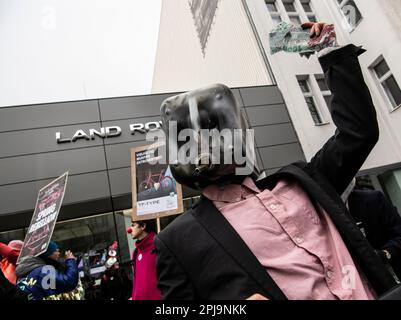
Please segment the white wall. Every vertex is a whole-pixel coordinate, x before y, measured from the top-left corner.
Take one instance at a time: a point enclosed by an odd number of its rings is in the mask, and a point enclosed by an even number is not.
[[[150,94],[159,26],[161,0],[22,0],[0,0],[0,106],[18,105],[144,94]]]
[[[373,97],[378,113],[378,117],[381,133],[380,140],[362,169],[369,169],[401,162],[401,142],[400,138],[401,132],[401,108],[391,114],[388,110],[388,105],[374,80],[373,76],[368,68],[379,55],[383,54],[397,78],[399,84],[401,85],[401,64],[397,58],[401,49],[398,30],[393,27],[398,21],[393,23],[389,21],[389,12],[395,15],[395,10],[382,5],[384,1],[388,5],[401,5],[401,1],[383,0],[355,0],[364,17],[362,22],[352,34],[341,28],[341,16],[334,0],[311,0],[318,18],[322,21],[335,23],[340,45],[353,42],[357,45],[363,45],[368,51],[360,59],[365,78]],[[251,12],[259,33],[262,37],[264,48],[268,56],[279,87],[282,92],[305,154],[308,161],[318,151],[326,140],[334,133],[335,129],[329,115],[328,110],[323,104],[322,108],[323,116],[331,123],[321,126],[315,126],[307,108],[305,101],[298,84],[296,76],[301,75],[321,74],[322,70],[315,56],[308,60],[297,55],[281,53],[271,56],[269,52],[269,44],[267,35],[273,27],[273,23],[263,0],[247,0]]]
[[[378,84],[376,77],[371,71],[370,68],[375,61],[382,55],[386,60],[398,83],[401,87],[401,61],[399,57],[401,50],[401,39],[400,32],[401,22],[399,18],[401,15],[401,1],[385,0],[355,0],[356,3],[364,18],[354,32],[350,33],[346,32],[342,32],[345,43],[351,42],[359,45],[363,45],[367,52],[360,58],[366,81],[372,94],[376,107],[381,125],[381,132],[386,146],[383,150],[381,157],[385,158],[387,153],[394,159],[393,162],[401,162],[401,108],[394,111],[390,112],[390,102],[382,89]],[[335,17],[338,13],[337,7],[333,7],[333,3],[328,2]]]
[[[379,3],[383,6],[384,12],[387,16],[394,29],[398,31],[401,27],[401,4],[399,0],[383,0]],[[401,40],[401,33],[399,32],[395,32],[395,35],[399,37]]]
[[[164,0],[162,6],[161,23],[152,91],[153,93],[191,90],[214,83],[223,83],[231,87],[267,85],[272,83],[269,74],[243,6],[241,0],[220,0],[214,23],[212,27],[205,55],[203,55],[190,8],[187,0]]]

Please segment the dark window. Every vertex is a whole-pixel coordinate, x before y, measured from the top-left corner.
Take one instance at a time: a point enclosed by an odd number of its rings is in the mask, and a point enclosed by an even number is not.
[[[308,20],[311,22],[317,22],[317,19],[315,15],[308,15]]]
[[[302,8],[303,6],[304,11],[308,13],[313,12],[311,5],[310,0],[301,0]]]
[[[355,0],[342,0],[344,1],[337,0],[338,3],[343,16],[350,28],[350,31],[354,30],[355,28],[363,18],[362,15],[354,1]]]
[[[373,67],[373,71],[374,71],[380,84],[384,90],[390,101],[393,109],[398,108],[401,104],[401,92],[400,88],[385,59],[381,58],[379,62]]]
[[[318,84],[321,91],[329,91],[329,89],[326,82],[324,78],[319,78],[317,77],[316,79]]]
[[[325,79],[324,75],[320,74],[319,75],[315,75],[315,80],[316,78],[317,83],[325,101],[327,107],[330,107],[332,95],[330,90]]]
[[[284,0],[283,3],[284,6],[287,12],[296,12],[296,10],[295,5],[293,0]]]
[[[16,230],[5,232],[0,233],[0,242],[6,244],[13,240],[19,240],[24,241],[25,235],[25,233],[23,229],[19,229],[21,230]]]
[[[308,106],[308,108],[315,124],[318,125],[323,123],[323,122],[319,113],[317,109],[316,104],[313,97],[306,97],[305,99]]]
[[[327,107],[330,107],[331,105],[332,95],[326,95],[328,96],[324,96],[324,97]]]
[[[298,81],[301,89],[303,93],[310,93],[310,89],[308,83],[306,79],[303,79]]]
[[[278,12],[277,5],[276,6],[276,1],[274,0],[267,0],[266,3],[267,7],[270,12]]]
[[[401,91],[399,86],[394,76],[393,75],[383,82],[383,87],[384,87],[394,106],[395,107],[397,107],[401,105]]]
[[[309,78],[302,78],[297,80],[305,98],[306,103],[315,125],[319,125],[323,124],[323,120],[321,114],[320,114],[312,91],[308,81]]]
[[[374,68],[375,71],[379,79],[383,77],[385,75],[390,71],[390,69],[385,60],[383,58]]]
[[[291,22],[296,25],[301,25],[302,23],[300,17],[297,15],[293,15],[295,16],[289,16]]]
[[[272,15],[272,19],[274,23],[274,25],[276,25],[282,22],[282,20],[281,16],[277,15]]]

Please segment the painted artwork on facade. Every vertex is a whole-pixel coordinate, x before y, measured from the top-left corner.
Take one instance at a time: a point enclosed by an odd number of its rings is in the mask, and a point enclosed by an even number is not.
[[[200,41],[203,54],[205,55],[208,40],[211,30],[216,14],[219,2],[219,0],[189,0],[190,7],[198,34]]]

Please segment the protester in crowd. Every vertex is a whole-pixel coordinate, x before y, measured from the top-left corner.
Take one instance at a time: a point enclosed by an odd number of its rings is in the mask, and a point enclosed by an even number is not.
[[[16,273],[18,278],[17,285],[21,290],[27,294],[30,300],[37,300],[48,299],[52,300],[69,299],[80,300],[81,293],[78,287],[79,281],[78,276],[78,269],[76,259],[71,251],[65,251],[65,265],[63,266],[59,263],[60,255],[60,251],[57,242],[51,241],[45,253],[37,257],[28,256],[21,259],[16,269]],[[61,294],[67,294],[64,296],[53,297]],[[75,291],[78,288],[78,292]]]
[[[233,93],[227,86],[216,85],[176,96],[163,102],[161,112],[163,126],[170,149],[195,150],[201,148],[202,154],[196,153],[190,162],[173,157],[170,161],[174,177],[179,183],[202,190],[201,200],[156,236],[158,284],[164,299],[176,300],[187,299],[258,299],[265,298],[273,300],[371,300],[393,288],[397,284],[377,254],[352,220],[340,196],[360,169],[377,142],[379,134],[376,112],[357,57],[365,51],[361,48],[351,44],[341,47],[327,48],[319,52],[319,59],[329,87],[333,95],[330,110],[337,129],[335,134],[309,162],[297,162],[283,168],[273,175],[259,179],[256,170],[245,176],[236,173],[236,169],[247,169],[247,165],[255,162],[228,162],[207,163],[215,155],[209,150],[207,154],[198,139],[189,139],[194,145],[188,146],[186,139],[178,139],[175,128],[190,129],[196,133],[205,130],[241,129],[246,132],[247,127]],[[308,23],[303,26],[311,29],[311,38],[318,38],[328,25],[322,23]],[[239,147],[233,144],[228,150]]]
[[[82,282],[80,278],[76,287],[74,290],[62,293],[49,296],[43,299],[46,300],[85,300],[85,290]]]
[[[13,240],[8,243],[8,245],[0,243],[0,254],[1,258],[0,265],[0,269],[9,282],[15,285],[17,278],[15,271],[17,261],[23,246],[23,241],[17,240]]]
[[[101,295],[101,291],[96,284],[96,279],[85,273],[83,280],[84,284],[85,300],[93,301],[96,300],[100,300],[102,299]]]
[[[353,190],[350,194],[347,200],[347,205],[351,214],[359,227],[385,264],[389,264],[394,271],[398,279],[401,279],[401,216],[397,210],[382,192],[373,190]]]
[[[117,251],[118,249],[118,245],[116,240],[109,249],[108,254],[108,258],[105,265],[106,271],[103,275],[101,281],[101,291],[102,299],[106,300],[123,301],[128,299],[131,294],[130,290],[131,288],[129,279],[124,269],[120,268]]]
[[[22,292],[18,287],[10,283],[1,270],[0,271],[0,301],[27,301],[28,297],[26,293]]]
[[[156,264],[156,251],[153,243],[156,231],[156,225],[154,220],[144,221],[132,222],[132,227],[128,229],[128,233],[130,233],[133,239],[136,240],[135,245],[136,247],[133,253],[132,259],[133,269],[133,279],[132,300],[160,300],[161,297],[159,289],[157,287]]]

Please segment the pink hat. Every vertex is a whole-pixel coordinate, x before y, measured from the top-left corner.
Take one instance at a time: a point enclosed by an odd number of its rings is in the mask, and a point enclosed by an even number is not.
[[[24,242],[19,240],[12,240],[14,241],[10,241],[8,245],[10,248],[16,251],[21,251],[23,246]]]

